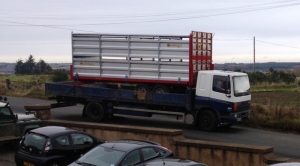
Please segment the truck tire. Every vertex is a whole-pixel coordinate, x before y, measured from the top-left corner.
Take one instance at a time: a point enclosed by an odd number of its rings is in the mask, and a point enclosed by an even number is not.
[[[170,91],[169,87],[168,87],[164,85],[156,85],[153,90],[153,92],[158,93],[169,93]]]
[[[217,127],[217,117],[215,113],[213,111],[209,110],[205,110],[200,113],[200,117],[197,119],[199,120],[198,124],[200,129],[204,131],[214,131]]]
[[[146,84],[137,84],[135,88],[136,91],[144,92],[148,92],[150,90],[150,86]]]
[[[105,117],[105,112],[101,104],[96,102],[91,102],[87,105],[86,110],[87,117],[92,121],[95,122],[99,122],[104,121]]]

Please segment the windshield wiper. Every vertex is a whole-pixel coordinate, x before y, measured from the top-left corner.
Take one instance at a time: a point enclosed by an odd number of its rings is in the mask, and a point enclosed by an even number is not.
[[[74,162],[80,165],[87,166],[96,166],[96,165],[88,163],[77,161]]]

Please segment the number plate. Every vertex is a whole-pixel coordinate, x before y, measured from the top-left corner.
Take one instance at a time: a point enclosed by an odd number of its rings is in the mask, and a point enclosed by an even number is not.
[[[24,161],[23,164],[25,166],[34,166],[34,164]]]

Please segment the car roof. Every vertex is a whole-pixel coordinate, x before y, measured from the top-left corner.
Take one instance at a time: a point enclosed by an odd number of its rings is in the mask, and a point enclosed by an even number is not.
[[[31,132],[41,134],[49,137],[54,136],[55,136],[71,132],[75,132],[75,131],[79,132],[79,131],[69,128],[65,127],[55,126],[45,126],[47,127],[42,127],[29,131]]]
[[[116,140],[118,141],[113,141],[107,142],[103,144],[99,145],[108,148],[124,151],[126,151],[137,148],[141,147],[152,146],[157,146],[161,145],[157,143],[156,142],[140,140]]]
[[[206,166],[205,164],[196,162],[191,160],[183,159],[169,158],[165,158],[163,159],[156,159],[147,163],[146,166],[158,166],[162,165],[167,166]]]
[[[0,107],[5,107],[7,103],[3,102],[0,102]]]

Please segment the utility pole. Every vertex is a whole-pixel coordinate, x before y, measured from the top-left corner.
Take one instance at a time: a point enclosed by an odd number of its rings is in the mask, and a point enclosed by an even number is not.
[[[253,67],[253,72],[255,72],[255,35],[254,37],[253,43],[254,47],[254,58],[253,56],[254,60]]]

